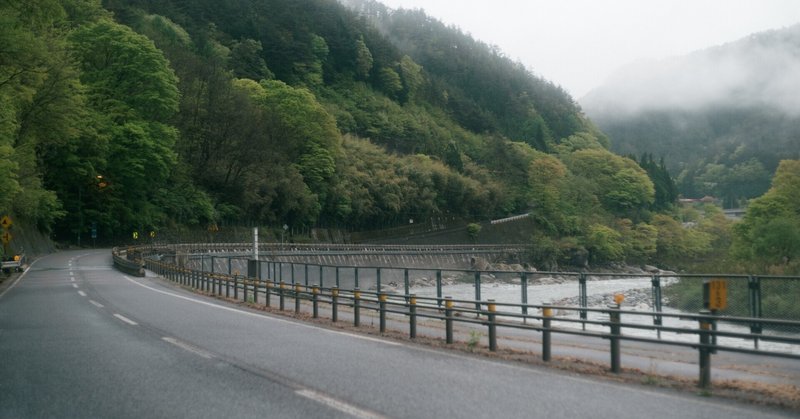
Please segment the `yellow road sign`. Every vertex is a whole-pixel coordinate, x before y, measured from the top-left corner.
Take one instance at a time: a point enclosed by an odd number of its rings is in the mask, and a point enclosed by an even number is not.
[[[156,233],[155,231],[150,231],[149,236],[151,238],[155,238],[157,234]]]
[[[709,309],[714,310],[724,310],[727,306],[727,281],[720,279],[717,279],[709,281]]]
[[[13,238],[13,237],[7,230],[0,235],[0,238],[2,238],[2,242],[5,244],[9,244],[9,243]]]
[[[134,231],[132,235],[132,236],[134,240],[138,240],[139,236],[139,235],[138,231]]]
[[[1,226],[5,229],[9,229],[12,225],[13,223],[11,219],[8,215],[4,215],[0,221],[0,226]]]

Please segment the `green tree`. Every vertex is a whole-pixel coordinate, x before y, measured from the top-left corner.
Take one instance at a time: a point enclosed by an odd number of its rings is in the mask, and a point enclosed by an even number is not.
[[[236,78],[247,78],[258,81],[264,79],[269,80],[274,78],[274,74],[270,71],[261,55],[263,50],[261,42],[253,39],[244,39],[238,42],[235,42],[231,49],[230,60],[230,66]]]
[[[378,74],[380,86],[382,91],[392,98],[397,98],[397,95],[402,91],[403,87],[402,80],[396,71],[388,67],[384,67],[380,69]]]
[[[661,263],[667,265],[677,265],[682,264],[697,258],[705,254],[711,250],[711,245],[712,237],[708,234],[698,229],[684,227],[682,224],[670,216],[662,214],[658,214],[653,216],[652,222],[650,224],[657,229],[658,233],[657,241],[656,260]]]
[[[567,202],[562,198],[561,191],[566,185],[568,171],[565,165],[555,157],[542,153],[537,153],[530,166],[529,173],[529,179],[532,203],[532,215],[539,225],[543,227],[551,234],[556,234],[565,230],[566,217],[569,213],[565,208]]]
[[[772,187],[763,196],[753,200],[749,205],[743,221],[734,226],[734,242],[732,250],[735,256],[742,258],[764,269],[774,266],[793,264],[787,269],[793,269],[800,254],[800,203],[800,199],[797,194],[800,190],[800,160],[785,160],[780,163],[772,182]]]
[[[477,238],[482,228],[481,228],[480,224],[475,223],[471,223],[467,225],[467,233],[470,238],[473,242],[477,240]]]
[[[91,180],[98,174],[108,179],[111,185],[101,201],[103,212],[112,215],[106,219],[111,230],[120,234],[127,229],[162,226],[165,222],[165,208],[158,204],[164,202],[163,196],[169,189],[168,181],[177,162],[174,146],[179,132],[167,123],[178,109],[179,97],[176,77],[163,55],[148,38],[133,32],[130,28],[105,20],[77,28],[68,38],[81,69],[81,82],[86,86],[88,101],[95,115],[98,133],[108,139],[107,155],[98,160],[99,165],[88,169],[95,172],[82,174]]]
[[[369,76],[373,66],[373,58],[371,53],[364,40],[363,36],[360,36],[356,41],[356,74],[361,80],[366,80]]]
[[[403,86],[403,90],[400,99],[403,104],[412,100],[413,100],[424,81],[423,71],[422,67],[415,62],[408,55],[404,55],[401,59],[398,66],[399,74],[401,78]]]
[[[589,226],[585,240],[586,246],[590,253],[590,260],[599,263],[612,262],[624,260],[625,250],[622,234],[607,226],[599,224],[594,224]]]
[[[142,119],[165,122],[178,110],[179,96],[176,77],[164,56],[147,37],[137,34],[131,28],[105,20],[78,28],[70,37],[73,49],[82,69],[81,82],[89,87],[88,91],[90,102],[96,109],[102,109],[111,119],[117,123],[132,119]]]
[[[638,210],[646,209],[653,203],[655,191],[653,184],[645,172],[637,163],[630,159],[615,155],[604,149],[595,148],[578,150],[572,153],[567,158],[568,166],[573,174],[588,179],[590,188],[582,193],[592,194],[608,210],[618,215],[634,216]]]

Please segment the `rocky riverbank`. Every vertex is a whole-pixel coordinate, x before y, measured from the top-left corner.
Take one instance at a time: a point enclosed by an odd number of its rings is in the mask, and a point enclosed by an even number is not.
[[[653,301],[651,288],[646,289],[635,289],[629,290],[619,293],[611,293],[591,295],[587,296],[587,307],[591,307],[604,308],[614,304],[614,297],[618,294],[625,296],[620,308],[641,311],[652,311],[652,305]],[[580,306],[579,297],[571,297],[555,300],[549,303],[555,306]],[[662,296],[662,302],[665,306],[669,304],[668,299]]]

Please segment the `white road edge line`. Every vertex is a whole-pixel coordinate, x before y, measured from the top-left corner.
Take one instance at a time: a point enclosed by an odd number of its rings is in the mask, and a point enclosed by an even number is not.
[[[319,330],[325,332],[373,342],[391,346],[405,346],[401,343],[393,342],[359,335],[351,333],[337,331],[306,324],[263,315],[225,306],[191,298],[177,294],[150,287],[135,280],[127,276],[124,276],[125,279],[139,286],[152,291],[177,298],[196,303],[223,310],[268,320],[290,324],[296,326]]]
[[[113,316],[126,323],[133,326],[137,326],[139,324],[134,321],[122,315],[115,313]]]
[[[77,284],[72,284],[73,288],[77,288],[75,289],[79,288]]]
[[[103,307],[105,306],[100,303],[93,300],[89,300],[90,303],[99,308],[105,308]]]
[[[80,291],[79,289],[78,294],[82,296],[82,297],[86,297],[87,295],[84,291]]]
[[[309,389],[296,390],[296,394],[303,397],[332,408],[349,415],[363,419],[375,419],[384,418],[384,416],[371,412],[365,410]]]
[[[171,337],[162,337],[162,341],[163,340],[169,343],[187,351],[193,353],[206,359],[212,359],[215,357],[210,353],[205,351],[192,345]]]

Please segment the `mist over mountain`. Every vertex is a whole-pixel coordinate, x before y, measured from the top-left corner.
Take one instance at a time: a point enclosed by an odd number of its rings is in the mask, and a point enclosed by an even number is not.
[[[686,197],[712,195],[723,199],[726,206],[735,206],[764,193],[780,160],[798,158],[800,149],[800,24],[791,27],[754,34],[737,41],[695,52],[684,56],[658,61],[642,61],[623,68],[600,87],[587,94],[580,102],[585,112],[611,139],[613,150],[623,154],[651,153],[657,157],[664,157],[673,175],[677,177],[680,191]]]
[[[685,56],[659,60],[643,60],[624,67],[606,81],[604,85],[592,91],[580,100],[583,107],[590,115],[605,117],[607,113],[628,115],[657,110],[703,110],[716,107],[761,107],[772,108],[793,116],[800,114],[800,96],[796,94],[800,89],[800,24],[788,28],[755,34],[737,41],[695,52]]]

